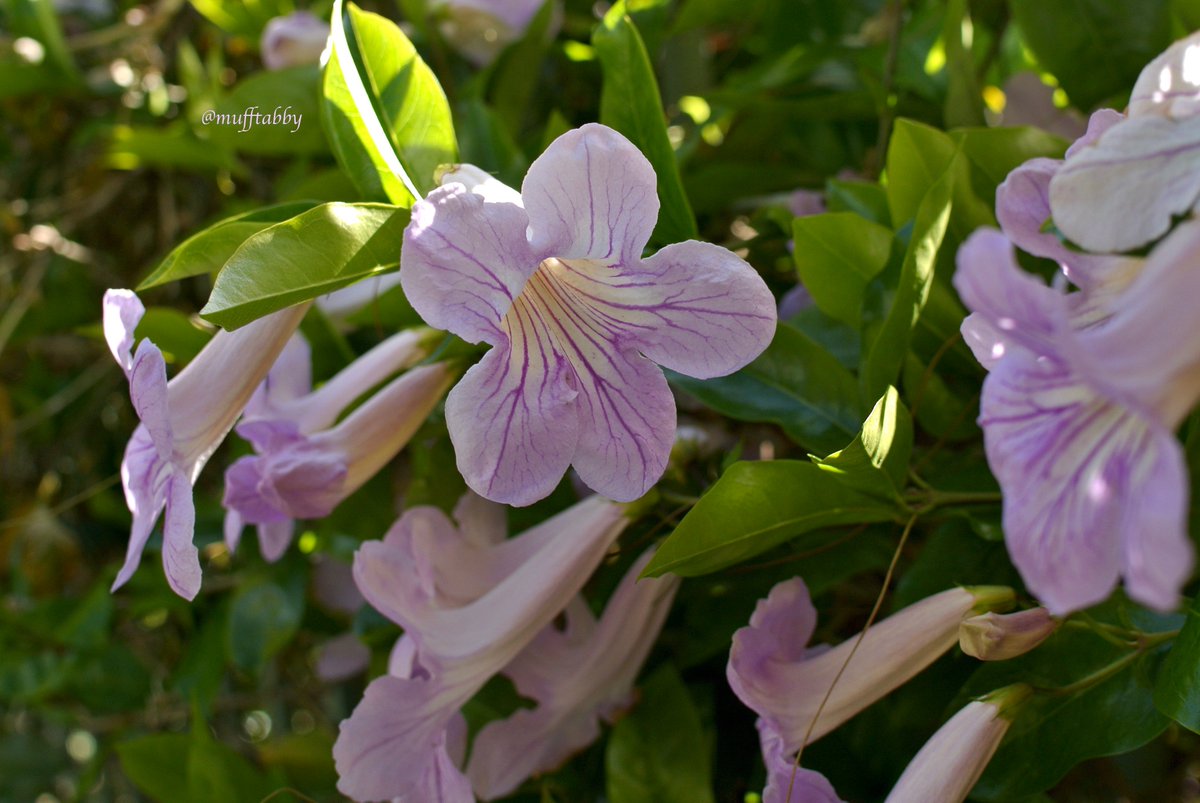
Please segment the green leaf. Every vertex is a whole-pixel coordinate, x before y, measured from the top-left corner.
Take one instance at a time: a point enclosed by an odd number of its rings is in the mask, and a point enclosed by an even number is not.
[[[657,671],[644,685],[636,709],[617,723],[609,740],[605,757],[608,799],[613,803],[712,803],[714,797],[712,789],[710,747],[698,713],[685,685],[675,669],[668,664]]]
[[[191,0],[191,4],[207,19],[227,33],[242,36],[255,41],[259,39],[265,25],[271,18],[286,15],[295,9],[291,0],[256,0],[249,2],[242,0]]]
[[[905,487],[909,460],[913,444],[913,429],[910,415],[894,387],[889,386],[864,423],[861,432],[847,447],[824,458],[809,456],[819,468],[837,477],[843,484],[867,494],[902,503],[901,492]]]
[[[984,121],[982,94],[976,77],[977,72],[969,41],[964,42],[964,29],[970,29],[972,22],[969,12],[967,0],[948,0],[942,33],[945,49],[948,84],[943,116],[947,127],[982,125]]]
[[[55,637],[65,643],[77,648],[86,648],[99,646],[107,639],[114,608],[113,598],[111,593],[102,582],[96,585],[75,609],[71,615],[56,628]]]
[[[964,704],[967,699],[1015,682],[1025,682],[1039,689],[1062,689],[1090,677],[1074,691],[1038,694],[1022,705],[1001,746],[971,794],[973,798],[985,801],[1019,800],[1053,786],[1071,767],[1086,759],[1123,753],[1144,745],[1163,731],[1170,721],[1154,707],[1154,677],[1168,645],[1130,649],[1086,629],[1063,627],[1034,651],[1008,661],[990,663],[977,670],[960,693],[956,705]],[[1103,624],[1155,634],[1178,628],[1181,617],[1156,615],[1134,605],[1119,594],[1087,612],[1090,618]]]
[[[5,4],[7,33],[14,37],[29,37],[39,42],[45,50],[45,63],[35,66],[41,72],[54,73],[72,83],[78,83],[79,72],[68,47],[53,4],[45,0],[9,0]]]
[[[311,201],[298,201],[258,209],[225,219],[193,235],[174,248],[160,264],[135,288],[140,291],[184,278],[219,271],[242,243],[252,235],[274,224],[285,221],[313,208],[316,204]]]
[[[654,577],[669,572],[682,576],[700,576],[743,561],[803,533],[834,526],[896,520],[897,506],[843,484],[835,475],[808,461],[739,462],[732,465],[698,502],[669,537],[659,547],[643,574]]]
[[[938,252],[945,236],[951,212],[951,194],[955,181],[956,157],[929,189],[918,210],[911,239],[905,257],[898,286],[888,313],[867,354],[860,378],[866,398],[879,398],[890,384],[894,383],[905,361],[913,331],[929,294]]]
[[[178,801],[190,803],[192,797],[186,794],[188,757],[192,739],[189,734],[177,733],[161,733],[136,738],[115,745],[123,773],[142,791],[157,801]]]
[[[1086,111],[1109,99],[1116,108],[1122,108],[1142,68],[1171,43],[1170,0],[1060,0],[1056,2],[1041,0],[1012,0],[1011,7],[1015,20],[1020,27],[1023,40],[1043,68],[1055,76],[1075,106]]]
[[[97,652],[81,656],[78,667],[72,672],[69,685],[74,697],[96,713],[104,714],[135,710],[143,707],[151,689],[151,677],[147,669],[128,648],[119,643],[109,643]]]
[[[793,223],[794,257],[801,280],[820,309],[832,317],[855,327],[861,325],[863,297],[867,284],[886,266],[891,252],[892,231],[851,212],[838,212],[798,218]]]
[[[227,639],[230,658],[235,666],[248,671],[258,671],[270,657],[292,638],[298,628],[304,609],[303,596],[273,583],[260,582],[239,590],[232,600],[228,624]]]
[[[863,415],[855,378],[833,356],[806,335],[786,324],[779,324],[771,345],[751,364],[729,376],[702,381],[668,371],[670,381],[713,409],[738,420],[776,423],[797,443],[815,452],[827,453],[844,445],[857,434]]]
[[[173,167],[195,172],[227,171],[236,176],[246,176],[246,169],[230,150],[194,137],[183,122],[164,128],[134,127],[119,125],[112,129],[106,160],[109,167],[122,170],[132,170],[144,167]]]
[[[1200,733],[1200,685],[1196,682],[1200,674],[1200,612],[1193,603],[1183,627],[1164,663],[1158,678],[1154,693],[1154,701],[1158,710],[1193,731]]]
[[[313,154],[327,152],[326,140],[320,126],[320,71],[314,64],[281,70],[255,73],[220,98],[212,110],[217,114],[238,117],[248,111],[257,112],[272,122],[246,117],[241,124],[230,125],[213,122],[205,126],[208,139],[230,149],[245,153],[269,155],[286,154]],[[287,123],[282,122],[285,113],[293,118]]]
[[[322,115],[335,156],[362,193],[370,199],[386,198],[406,208],[436,185],[434,174],[439,165],[457,162],[457,148],[448,101],[436,77],[417,53],[411,41],[391,20],[347,4],[348,21],[343,19],[342,0],[337,0],[333,9],[330,58],[324,70]]]
[[[962,242],[976,228],[982,225],[996,225],[992,209],[992,194],[985,201],[974,192],[968,160],[961,158],[960,151],[964,149],[951,135],[921,123],[906,119],[898,119],[889,144],[887,157],[888,203],[893,227],[898,230],[907,221],[914,220],[931,187],[949,172],[953,177],[952,214],[949,226],[955,242]]]
[[[676,157],[667,134],[665,117],[654,71],[640,34],[625,12],[625,3],[619,2],[611,8],[593,34],[592,43],[604,74],[600,105],[600,121],[626,136],[646,155],[657,175],[661,209],[654,233],[656,242],[669,243],[697,238],[697,227],[689,202],[684,190]]]
[[[271,226],[249,237],[232,255],[218,275],[211,296],[201,312],[202,317],[225,328],[234,329],[270,313],[348,285],[357,280],[396,268],[404,230],[409,218],[407,209],[379,204],[328,203],[288,220]]]
[[[505,124],[512,135],[516,136],[521,133],[529,112],[534,91],[538,84],[537,78],[550,45],[549,26],[556,12],[554,0],[546,0],[521,37],[501,53],[492,71],[489,83],[489,97],[496,114]]]
[[[1025,162],[1038,157],[1062,158],[1069,142],[1060,137],[1037,128],[1026,126],[1022,127],[988,128],[965,128],[951,132],[952,138],[960,144],[963,153],[969,161],[975,195],[982,199],[994,198],[997,187],[1006,179],[1010,172]]]

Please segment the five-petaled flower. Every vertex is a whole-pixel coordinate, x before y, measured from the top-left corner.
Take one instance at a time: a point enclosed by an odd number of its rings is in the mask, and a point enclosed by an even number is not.
[[[755,358],[772,340],[776,319],[774,298],[753,268],[727,249],[693,240],[668,246],[642,260],[659,211],[655,173],[646,158],[624,137],[603,125],[590,124],[559,137],[531,166],[519,193],[469,167],[446,175],[441,186],[414,207],[401,255],[401,280],[409,301],[430,325],[494,346],[449,394],[445,412],[460,471],[470,486],[486,498],[526,506],[550,493],[571,464],[589,487],[615,500],[626,501],[639,497],[663,474],[676,427],[674,400],[658,364],[694,377],[709,378],[733,372]]]

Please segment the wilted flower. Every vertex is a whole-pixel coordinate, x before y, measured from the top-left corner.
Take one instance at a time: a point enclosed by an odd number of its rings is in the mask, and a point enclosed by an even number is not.
[[[1012,604],[1012,589],[994,587],[954,588],[922,600],[872,626],[860,640],[855,635],[832,649],[808,648],[808,643],[816,627],[816,614],[803,581],[799,577],[777,584],[766,599],[759,601],[748,626],[735,632],[726,675],[735,694],[760,716],[759,730],[768,766],[791,770],[791,756],[806,743],[820,738],[919,673],[956,643],[961,620],[972,613]],[[859,643],[853,659],[846,665],[847,656]],[[777,772],[770,782],[778,788]],[[840,679],[833,681],[846,664]]]
[[[959,627],[959,645],[964,653],[978,659],[987,661],[1006,660],[1027,653],[1042,643],[1057,629],[1058,623],[1045,608],[1038,607],[1014,613],[1004,614],[989,612],[965,619]]]
[[[307,11],[296,11],[286,16],[276,17],[268,21],[263,30],[260,46],[263,63],[268,70],[280,70],[286,68],[318,63],[330,35],[330,25]]]
[[[627,522],[623,507],[593,496],[512,539],[504,540],[503,510],[468,495],[455,510],[459,529],[437,508],[420,507],[407,510],[382,541],[364,544],[355,559],[355,581],[372,606],[406,630],[393,652],[389,674],[372,681],[350,718],[343,722],[333,753],[340,777],[339,790],[355,799],[470,800],[469,786],[448,749],[448,730],[463,704],[522,651],[572,600]],[[457,797],[438,796],[445,787],[453,788]]]
[[[1001,689],[968,704],[943,725],[926,743],[910,763],[889,795],[885,803],[963,803],[997,749],[1011,722],[1015,707],[1028,698],[1031,689],[1021,684]]]
[[[1109,316],[1097,324],[1078,326],[1071,297],[1019,270],[1010,243],[997,231],[977,231],[960,250],[955,285],[972,314],[963,323],[963,334],[982,363],[992,371],[984,383],[980,416],[989,463],[1004,492],[1004,525],[1009,552],[1030,589],[1056,616],[1103,600],[1123,574],[1130,596],[1156,609],[1170,609],[1176,604],[1180,586],[1191,575],[1192,551],[1186,528],[1188,481],[1182,450],[1172,433],[1200,395],[1200,335],[1190,300],[1200,295],[1200,223],[1183,223],[1155,249]]]
[[[108,290],[104,297],[103,330],[110,350],[129,380],[131,401],[141,421],[128,443],[121,468],[122,481],[133,522],[126,560],[113,585],[114,590],[124,584],[134,572],[160,513],[165,509],[163,533],[163,563],[169,585],[178,595],[192,600],[200,588],[201,573],[197,551],[193,543],[195,513],[191,488],[198,474],[234,424],[253,393],[304,316],[308,304],[291,307],[259,319],[233,332],[219,331],[184,369],[168,383],[163,353],[149,340],[143,339],[133,354],[136,327],[145,309],[135,294],[127,290]]]
[[[390,338],[356,360],[320,388],[312,392],[308,348],[302,339],[293,340],[246,408],[245,420],[236,427],[239,435],[251,441],[258,454],[239,459],[227,470],[224,504],[228,508],[224,534],[231,549],[236,548],[244,523],[257,523],[263,556],[270,561],[278,560],[292,539],[295,518],[322,518],[382,468],[405,445],[446,390],[455,375],[444,363],[416,368],[392,381],[340,422],[331,426],[338,416],[360,396],[399,368],[410,365],[428,353],[430,339],[427,331],[407,331]]]
[[[1127,118],[1108,128],[1093,145],[1071,153],[1049,187],[1055,225],[1071,240],[1096,252],[1125,251],[1142,246],[1165,234],[1176,217],[1194,212],[1200,202],[1200,91],[1200,32],[1176,43],[1143,69],[1134,88]]]
[[[665,620],[679,583],[678,577],[637,579],[652,555],[647,553],[630,568],[609,601],[598,623],[580,596],[565,611],[566,623],[563,629],[550,625],[503,670],[521,695],[538,703],[534,709],[522,709],[506,719],[488,724],[475,737],[467,773],[478,796],[485,801],[505,796],[530,776],[556,768],[599,736],[599,719],[610,722],[631,705],[634,681]]]
[[[494,346],[449,394],[445,412],[460,471],[473,490],[488,498],[516,505],[529,504],[549,494],[571,464],[590,488],[622,502],[639,497],[663,474],[676,425],[674,400],[658,364],[703,379],[733,372],[757,356],[769,344],[777,321],[773,297],[753,268],[725,248],[694,241],[669,245],[644,261],[641,257],[659,212],[655,175],[648,161],[628,140],[607,127],[591,124],[560,136],[531,166],[519,194],[495,181],[475,183],[470,174],[452,173],[425,200],[414,205],[401,256],[401,278],[408,299],[427,322],[471,341]]]

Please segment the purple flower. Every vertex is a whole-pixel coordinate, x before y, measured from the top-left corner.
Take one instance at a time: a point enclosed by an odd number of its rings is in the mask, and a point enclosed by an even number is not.
[[[240,458],[227,470],[224,503],[226,507],[225,538],[231,549],[236,549],[244,523],[257,524],[263,556],[269,561],[278,560],[294,536],[294,518],[322,518],[369,479],[404,447],[452,381],[453,373],[443,363],[416,368],[392,381],[338,424],[332,422],[360,396],[399,369],[416,363],[429,352],[430,332],[413,329],[393,336],[356,360],[320,388],[311,392],[311,371],[307,344],[300,338],[293,339],[249,403],[237,433],[253,443],[257,455]]]
[[[486,725],[475,738],[467,773],[478,796],[487,801],[510,794],[528,777],[554,769],[599,737],[599,719],[611,722],[632,704],[633,683],[663,624],[680,581],[676,577],[637,580],[651,555],[647,553],[628,570],[597,623],[581,596],[566,608],[566,625],[563,630],[549,624],[504,670],[521,695],[537,702],[537,708],[521,710],[506,719]]]
[[[103,330],[110,350],[129,380],[131,401],[141,421],[129,441],[121,467],[122,482],[133,522],[126,560],[113,585],[114,590],[124,584],[134,572],[160,513],[165,509],[163,533],[163,563],[169,585],[180,596],[192,600],[200,588],[201,569],[193,540],[195,514],[191,491],[195,478],[233,425],[256,388],[305,314],[307,303],[270,314],[234,332],[219,331],[187,367],[168,383],[163,353],[151,341],[143,339],[132,354],[136,327],[145,309],[134,293],[127,290],[108,290],[104,297]]]
[[[494,346],[449,394],[445,411],[460,470],[469,486],[488,499],[526,506],[550,493],[570,464],[590,488],[624,502],[641,496],[662,474],[672,445],[676,405],[658,364],[694,377],[707,378],[734,372],[757,356],[770,341],[777,321],[773,298],[760,277],[746,263],[725,248],[694,241],[670,245],[644,261],[641,257],[658,215],[655,175],[649,163],[628,140],[605,126],[590,124],[561,136],[532,164],[519,194],[495,181],[473,184],[470,173],[450,173],[425,201],[415,204],[401,255],[401,280],[409,301],[430,325]]]
[[[260,46],[263,63],[268,70],[280,70],[286,68],[318,63],[329,37],[330,27],[326,22],[305,11],[296,11],[286,16],[276,17],[268,21],[263,31]]]
[[[432,0],[430,7],[438,12],[440,18],[439,29],[448,42],[468,60],[477,66],[483,66],[491,62],[508,46],[522,37],[535,16],[544,4],[545,0]],[[556,6],[547,35],[548,40],[555,35],[561,23],[561,12]]]
[[[1104,600],[1122,575],[1132,598],[1157,609],[1174,608],[1180,587],[1190,575],[1193,557],[1186,527],[1188,480],[1181,448],[1172,433],[1200,395],[1200,334],[1190,300],[1200,295],[1200,223],[1183,223],[1154,250],[1106,319],[1083,327],[1076,318],[1072,296],[1047,287],[1018,268],[1010,242],[996,231],[977,231],[960,250],[955,285],[972,314],[963,322],[963,334],[990,373],[984,384],[980,417],[989,463],[1004,492],[1003,522],[1010,554],[1030,590],[1057,616]]]
[[[760,746],[767,772],[767,784],[762,795],[762,803],[842,803],[842,799],[825,776],[819,772],[796,766],[793,749],[789,751],[782,736],[760,717],[756,723],[760,739]]]
[[[959,645],[964,654],[986,661],[1007,660],[1024,654],[1035,648],[1052,635],[1058,627],[1058,623],[1045,608],[1037,607],[1018,612],[1003,614],[990,612],[965,619],[959,628]]]
[[[504,540],[503,509],[468,495],[455,511],[459,529],[437,508],[421,507],[408,509],[381,542],[366,543],[355,557],[355,580],[371,605],[406,630],[393,652],[389,674],[372,681],[350,718],[342,723],[334,751],[342,793],[359,800],[470,800],[470,788],[451,750],[448,730],[463,704],[525,648],[569,604],[627,522],[623,507],[593,496],[512,539]],[[443,788],[454,788],[454,796],[438,796]]]
[[[859,640],[857,635],[832,648],[807,646],[816,628],[816,614],[803,581],[799,577],[776,584],[766,599],[759,601],[748,626],[735,632],[726,675],[735,694],[760,717],[758,727],[769,774],[767,800],[784,801],[792,770],[792,756],[806,743],[822,737],[920,672],[957,643],[960,622],[970,614],[1012,603],[1012,590],[998,587],[954,588],[919,601],[869,628],[850,663],[845,662]],[[837,799],[829,786],[807,775],[805,784],[824,791],[814,800]]]
[[[962,803],[967,797],[999,746],[1011,723],[1015,708],[1029,697],[1030,689],[1022,685],[1013,685],[995,691],[981,699],[970,702],[942,726],[926,743],[910,763],[887,798],[885,803]]]
[[[798,189],[791,192],[788,198],[787,207],[794,217],[804,217],[822,214],[827,210],[824,190]]]
[[[1050,198],[1056,225],[1069,239],[1088,249],[1099,252],[1128,251],[1154,241],[1167,232],[1175,218],[1200,209],[1200,80],[1200,32],[1176,43],[1143,69],[1133,90],[1128,117],[1117,121],[1090,145],[1068,153],[1066,161],[1050,185]]]

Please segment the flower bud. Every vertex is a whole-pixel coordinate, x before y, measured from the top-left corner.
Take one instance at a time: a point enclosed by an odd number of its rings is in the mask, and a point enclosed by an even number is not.
[[[963,652],[980,660],[989,661],[1007,660],[1026,653],[1040,644],[1054,632],[1058,624],[1045,608],[1040,607],[1009,614],[986,613],[963,620],[959,628],[959,645]]]
[[[968,704],[943,725],[926,743],[910,763],[888,797],[886,803],[960,803],[965,800],[994,754],[1011,723],[1012,709],[1029,697],[1031,690],[1026,685],[1016,684],[1001,689]]]

